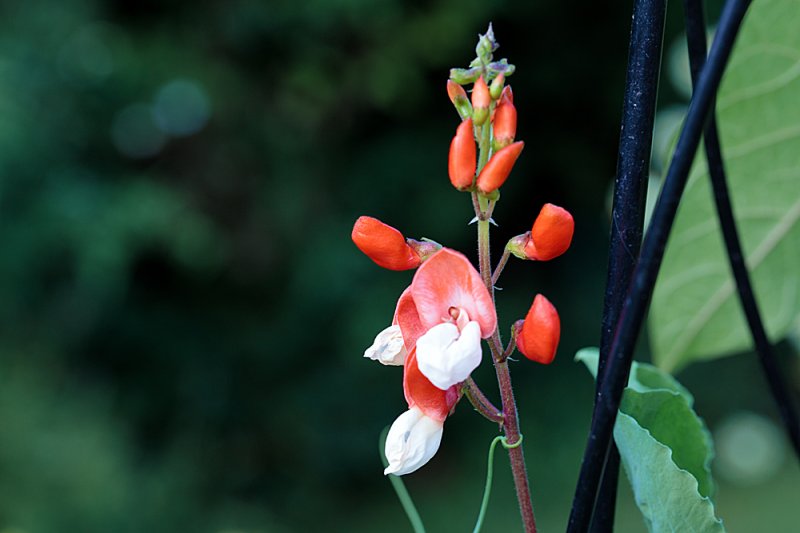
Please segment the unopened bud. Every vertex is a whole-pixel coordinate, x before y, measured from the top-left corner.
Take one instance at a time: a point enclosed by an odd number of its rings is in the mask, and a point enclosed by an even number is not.
[[[488,86],[481,75],[474,84],[472,92],[473,122],[475,126],[482,126],[488,117],[489,115],[489,107],[491,103],[491,98]]]
[[[513,143],[516,134],[517,114],[514,104],[510,100],[505,100],[500,103],[495,110],[493,126],[493,150],[498,151]]]
[[[512,169],[524,146],[524,142],[520,141],[508,146],[495,153],[489,160],[482,170],[477,179],[477,184],[478,190],[484,194],[488,194],[501,187],[508,177]]]
[[[548,203],[543,206],[533,225],[529,239],[524,248],[524,253],[528,259],[543,261],[551,260],[563,254],[570,246],[574,231],[574,219],[568,211],[558,206]]]
[[[456,83],[462,85],[473,83],[476,81],[481,74],[481,69],[477,67],[467,69],[459,68],[451,68],[450,73],[450,79]]]
[[[463,87],[459,84],[451,80],[447,80],[447,91],[450,99],[462,120],[471,117],[472,113],[472,106]]]
[[[467,118],[459,125],[456,133],[451,142],[448,161],[448,170],[450,180],[453,186],[460,190],[464,190],[472,186],[475,175],[477,160],[476,145],[473,132],[473,126],[472,119]]]
[[[400,231],[372,217],[362,216],[357,219],[354,225],[351,236],[352,240],[360,250],[378,265],[389,270],[406,270],[416,268],[421,262],[420,256],[407,242]]]
[[[557,311],[550,301],[541,294],[537,294],[524,320],[516,322],[514,326],[516,333],[516,345],[520,352],[530,360],[544,364],[548,364],[552,362],[555,356],[560,337],[560,319]]]
[[[490,86],[490,94],[493,100],[498,100],[502,93],[505,79],[505,75],[502,73],[495,77]]]

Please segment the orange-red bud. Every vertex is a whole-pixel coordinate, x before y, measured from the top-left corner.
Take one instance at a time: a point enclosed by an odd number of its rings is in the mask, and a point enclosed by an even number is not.
[[[480,126],[485,122],[488,117],[489,111],[489,107],[491,103],[491,96],[487,85],[482,76],[476,81],[473,87],[472,94],[473,119],[475,126]]]
[[[570,246],[574,231],[574,219],[568,211],[558,206],[548,203],[543,206],[533,225],[529,239],[524,248],[525,255],[530,259],[542,261],[546,261],[562,255]]]
[[[495,112],[493,127],[495,149],[498,150],[510,145],[514,140],[516,132],[517,118],[517,113],[513,102],[507,100],[498,105]]]
[[[452,80],[447,80],[447,91],[449,97],[462,119],[470,117],[472,113],[472,107],[468,98],[466,92],[462,86]]]
[[[507,84],[503,90],[499,101],[501,104],[507,101],[513,104],[513,92],[511,86]]]
[[[477,188],[484,194],[488,194],[496,190],[501,187],[508,177],[512,169],[524,146],[524,142],[520,141],[501,149],[493,155],[484,167],[477,179]]]
[[[354,224],[351,236],[352,240],[358,248],[378,265],[389,270],[406,270],[416,268],[421,262],[420,256],[407,242],[403,235],[396,229],[374,218],[366,216],[360,216]]]
[[[516,340],[516,345],[520,352],[529,359],[544,364],[548,364],[552,362],[555,356],[560,337],[560,319],[557,311],[550,301],[541,294],[536,294],[532,305],[523,321],[519,321],[514,325],[517,331]]]
[[[475,174],[477,162],[476,145],[473,132],[473,124],[471,119],[466,119],[458,126],[456,134],[451,141],[448,164],[449,177],[453,186],[460,190],[464,190],[472,185]]]

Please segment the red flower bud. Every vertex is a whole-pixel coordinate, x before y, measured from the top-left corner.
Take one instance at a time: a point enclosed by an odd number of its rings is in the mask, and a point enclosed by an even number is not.
[[[499,150],[513,143],[516,132],[517,118],[517,113],[513,102],[507,100],[499,104],[495,111],[493,130],[495,145],[495,149]]]
[[[421,259],[417,252],[409,245],[403,235],[396,229],[374,218],[366,216],[361,216],[356,221],[352,231],[351,238],[358,248],[378,265],[389,270],[406,270],[415,268],[420,265]]]
[[[468,98],[466,92],[462,86],[452,80],[447,80],[447,88],[448,96],[458,112],[462,120],[472,115],[472,107]]]
[[[474,83],[472,93],[473,121],[476,126],[481,126],[488,117],[490,102],[491,104],[491,96],[487,85],[482,76]]]
[[[499,102],[501,104],[505,102],[513,103],[513,93],[511,85],[506,85],[503,90]]]
[[[477,188],[484,194],[488,194],[494,191],[503,185],[511,171],[524,146],[524,142],[520,141],[501,149],[492,156],[481,172],[477,179]]]
[[[476,148],[473,132],[473,124],[471,119],[466,119],[458,126],[456,134],[451,141],[448,164],[449,178],[454,187],[460,190],[464,190],[472,185],[475,175],[477,161]]]
[[[537,294],[529,311],[523,321],[519,321],[514,325],[517,332],[516,345],[520,352],[530,360],[544,364],[553,362],[560,337],[560,320],[556,309],[543,295]]]
[[[543,206],[533,225],[530,237],[524,248],[525,255],[530,259],[542,261],[546,261],[562,255],[570,246],[574,231],[574,219],[568,211],[560,207],[548,203]]]

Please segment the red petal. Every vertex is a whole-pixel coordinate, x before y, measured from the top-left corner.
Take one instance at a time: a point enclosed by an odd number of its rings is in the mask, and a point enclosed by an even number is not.
[[[403,382],[405,397],[410,408],[415,406],[419,408],[425,415],[443,422],[459,398],[458,385],[453,386],[446,390],[442,390],[433,385],[419,370],[416,359],[416,350],[412,350],[407,356],[404,367],[404,377]]]
[[[426,331],[420,321],[417,309],[411,294],[410,286],[403,292],[398,301],[394,317],[393,324],[399,325],[403,337],[405,348],[409,353],[413,349],[418,338],[422,336]]]
[[[544,364],[549,364],[554,359],[560,337],[560,320],[556,309],[543,295],[537,294],[530,309],[516,338],[517,348],[529,359]]]
[[[479,322],[482,338],[488,338],[497,326],[497,317],[493,301],[479,274],[466,257],[452,249],[443,248],[423,263],[414,276],[410,290],[423,327],[427,330],[436,325],[451,320],[449,311],[451,307],[462,308],[468,313],[470,319]]]
[[[416,268],[421,262],[419,255],[408,245],[403,235],[396,229],[374,218],[366,216],[360,216],[354,224],[351,237],[356,246],[379,266],[392,270],[406,270]]]

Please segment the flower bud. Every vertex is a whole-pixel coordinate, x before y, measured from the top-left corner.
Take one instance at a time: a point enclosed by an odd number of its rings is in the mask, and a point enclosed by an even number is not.
[[[483,125],[489,115],[489,107],[491,103],[491,96],[488,87],[482,75],[475,83],[473,87],[472,94],[473,120],[475,126],[479,126]]]
[[[473,124],[472,119],[467,118],[458,126],[456,134],[451,142],[448,163],[449,178],[454,187],[460,190],[464,190],[472,186],[475,175],[477,161],[476,146],[473,131]]]
[[[465,84],[474,83],[480,75],[481,69],[478,67],[472,67],[468,69],[458,68],[452,68],[450,71],[450,79],[459,84]]]
[[[514,142],[516,132],[517,118],[517,113],[513,102],[507,100],[498,105],[495,111],[493,126],[494,143],[493,148],[498,151]]]
[[[426,416],[420,409],[413,407],[398,417],[392,425],[387,435],[384,452],[389,465],[384,471],[384,474],[404,475],[415,471],[427,463],[435,454],[440,446],[443,430],[443,422]]]
[[[529,239],[524,248],[524,252],[527,258],[542,261],[551,260],[563,254],[570,246],[574,231],[574,219],[568,211],[558,206],[548,203],[543,206],[533,225]]]
[[[501,95],[503,89],[505,78],[505,74],[501,73],[495,77],[490,86],[490,94],[493,100],[497,100]]]
[[[493,155],[484,167],[477,179],[477,189],[484,194],[488,194],[500,188],[506,180],[512,169],[524,146],[524,142],[520,141],[508,146],[500,150]]]
[[[556,309],[542,294],[536,294],[533,303],[524,320],[515,323],[516,337],[516,345],[520,352],[530,360],[544,364],[553,362],[560,337],[560,320]]]
[[[374,218],[366,216],[361,216],[356,221],[352,231],[351,238],[358,248],[378,265],[389,270],[406,270],[416,268],[421,263],[421,259],[417,252],[407,243],[403,235],[396,229]]]
[[[451,80],[447,80],[447,91],[450,99],[462,120],[472,116],[472,107],[464,89],[461,85]]]

